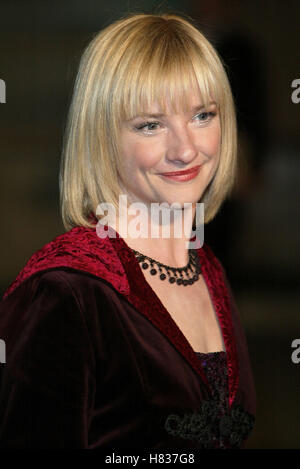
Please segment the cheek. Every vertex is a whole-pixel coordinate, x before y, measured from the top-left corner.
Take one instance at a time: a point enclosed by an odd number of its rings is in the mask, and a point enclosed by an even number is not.
[[[212,157],[218,157],[219,153],[220,146],[221,140],[221,133],[219,125],[215,127],[217,128],[213,128],[209,130],[208,129],[207,137],[205,141],[207,154],[211,156]]]
[[[206,129],[207,131],[202,133],[198,142],[198,148],[201,154],[205,156],[207,160],[205,165],[207,169],[207,177],[211,178],[215,172],[218,166],[220,157],[221,137],[221,132],[219,126],[215,128]]]
[[[221,133],[219,132],[212,137],[211,147],[212,145],[212,152],[217,155],[219,154],[220,147],[221,141]]]
[[[154,142],[149,140],[150,141],[138,142],[131,142],[126,151],[125,156],[131,168],[138,168],[147,170],[151,168],[160,161],[161,155],[161,147]]]

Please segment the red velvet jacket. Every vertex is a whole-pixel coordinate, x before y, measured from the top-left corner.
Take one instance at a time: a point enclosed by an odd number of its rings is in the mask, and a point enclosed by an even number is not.
[[[221,422],[212,422],[212,391],[201,363],[188,341],[143,276],[134,254],[121,237],[100,239],[94,228],[76,227],[56,238],[34,254],[5,293],[0,306],[0,338],[6,342],[6,363],[1,365],[0,398],[0,448],[183,448],[200,448],[219,447],[216,441],[222,439],[222,447],[234,448],[243,446],[254,422],[255,408],[255,391],[245,337],[236,306],[223,268],[207,245],[198,250],[203,274],[220,324],[226,349],[229,393],[227,418]],[[207,433],[208,425],[216,431],[217,437]]]

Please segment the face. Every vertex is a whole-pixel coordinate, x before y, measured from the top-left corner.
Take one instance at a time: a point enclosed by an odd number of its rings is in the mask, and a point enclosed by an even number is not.
[[[200,200],[202,195],[215,173],[218,165],[221,136],[220,120],[216,104],[212,101],[208,107],[204,107],[198,95],[191,95],[189,108],[188,112],[171,113],[170,107],[164,115],[156,103],[152,105],[146,115],[140,115],[129,121],[122,122],[120,140],[121,148],[122,167],[120,176],[122,188],[127,195],[129,202],[158,203],[166,202],[170,205],[175,202],[180,203],[182,207],[184,203],[195,203]]]

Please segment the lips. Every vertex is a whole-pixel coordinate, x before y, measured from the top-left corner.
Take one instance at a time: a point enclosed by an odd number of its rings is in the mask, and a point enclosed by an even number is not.
[[[185,182],[183,181],[188,181],[195,178],[198,174],[200,169],[200,165],[194,167],[187,170],[172,172],[160,173],[160,175],[164,178],[170,179],[176,181],[180,181]]]
[[[196,172],[200,167],[200,165],[199,165],[197,166],[196,166],[187,170],[172,172],[158,173],[165,176],[178,176],[182,175],[189,174]]]

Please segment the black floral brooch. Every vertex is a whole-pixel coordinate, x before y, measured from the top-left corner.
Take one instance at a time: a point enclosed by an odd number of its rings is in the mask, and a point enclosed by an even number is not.
[[[199,448],[207,449],[220,448],[239,448],[250,432],[254,425],[255,418],[238,405],[233,405],[228,413],[220,416],[218,407],[216,405],[216,401],[213,399],[204,401],[199,411],[192,413],[185,413],[183,417],[176,414],[170,414],[165,421],[165,429],[170,435],[190,440],[194,439],[199,442]]]

